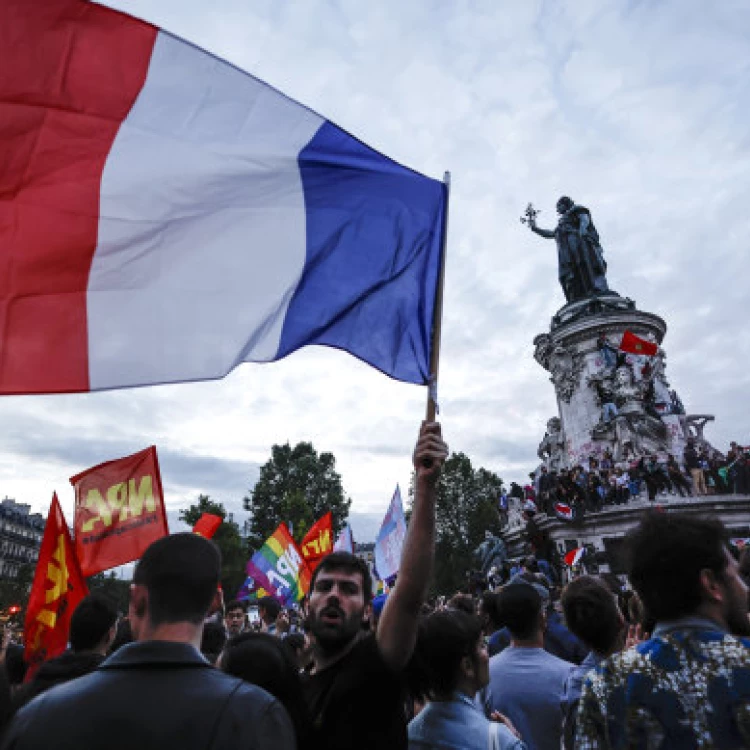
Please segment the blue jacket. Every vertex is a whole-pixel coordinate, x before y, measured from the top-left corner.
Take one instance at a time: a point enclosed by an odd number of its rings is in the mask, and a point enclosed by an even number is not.
[[[487,750],[491,723],[484,715],[474,700],[463,694],[455,693],[453,700],[430,702],[408,725],[409,750],[424,750],[428,748],[438,748],[446,750]],[[499,746],[500,750],[526,750],[526,745],[514,736],[509,729],[502,724],[498,724]]]

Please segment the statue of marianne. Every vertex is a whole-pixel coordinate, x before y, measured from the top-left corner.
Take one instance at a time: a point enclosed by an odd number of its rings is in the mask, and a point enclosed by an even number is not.
[[[588,209],[577,205],[568,196],[559,198],[556,206],[559,218],[557,227],[553,230],[540,229],[536,224],[536,212],[530,204],[526,212],[526,219],[522,219],[533,232],[545,238],[555,239],[558,251],[558,260],[559,280],[568,303],[602,294],[610,291],[606,279],[607,268],[597,232]]]

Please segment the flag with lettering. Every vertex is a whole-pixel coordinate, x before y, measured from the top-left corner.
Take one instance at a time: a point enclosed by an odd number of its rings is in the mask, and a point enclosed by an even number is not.
[[[312,526],[303,539],[300,545],[301,552],[311,572],[315,570],[322,559],[333,551],[333,542],[332,513],[329,511]]]
[[[135,454],[100,464],[71,478],[71,483],[75,489],[75,546],[83,575],[87,577],[99,572],[138,559],[151,543],[169,533],[156,449],[152,446]]]
[[[341,532],[334,546],[334,551],[344,551],[354,554],[355,549],[353,533],[350,525],[346,525]]]
[[[71,616],[78,604],[88,593],[86,583],[81,573],[71,536],[56,494],[54,494],[46,523],[24,622],[24,656],[29,665],[28,680],[34,674],[41,663],[64,652],[67,646]]]
[[[196,523],[193,528],[193,533],[200,535],[207,539],[211,539],[215,534],[222,522],[222,518],[216,514],[203,513]]]
[[[300,551],[285,524],[281,523],[276,530],[253,556],[247,564],[246,574],[285,606],[301,601],[310,588],[311,572]]]
[[[406,536],[406,525],[399,485],[397,485],[388,510],[381,526],[375,545],[375,565],[378,577],[383,580],[389,579],[398,573],[404,541]]]

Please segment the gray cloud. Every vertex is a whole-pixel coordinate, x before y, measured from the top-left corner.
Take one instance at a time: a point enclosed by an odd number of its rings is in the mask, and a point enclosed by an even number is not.
[[[567,193],[590,208],[602,237],[612,287],[667,320],[668,377],[690,411],[717,414],[707,433],[717,446],[750,439],[748,304],[746,274],[750,195],[750,75],[750,19],[741,0],[706,5],[698,0],[665,0],[659,3],[542,2],[453,4],[381,2],[244,3],[240,0],[118,0],[114,3],[225,57],[325,115],[390,156],[435,177],[449,167],[453,175],[440,386],[443,428],[452,446],[509,480],[521,478],[536,464],[536,447],[557,404],[547,375],[533,360],[532,341],[564,301],[558,285],[554,245],[529,233],[517,220],[529,199],[542,209],[540,224],[552,226],[556,198]],[[269,366],[243,366],[223,381],[85,396],[0,400],[0,490],[41,500],[55,476],[153,443],[158,444],[169,492],[184,498],[203,490],[223,500],[242,496],[274,443],[311,440],[318,450],[332,450],[355,511],[381,518],[396,482],[408,486],[412,445],[426,400],[422,389],[392,382],[343,353],[314,348]]]

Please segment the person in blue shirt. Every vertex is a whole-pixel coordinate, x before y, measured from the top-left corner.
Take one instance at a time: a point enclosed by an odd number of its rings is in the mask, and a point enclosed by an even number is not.
[[[480,618],[462,611],[451,609],[433,612],[421,624],[412,666],[412,690],[416,697],[429,700],[426,706],[408,725],[409,750],[423,750],[438,748],[445,750],[485,750],[489,747],[498,750],[525,750],[526,746],[506,719],[499,714],[493,714],[492,720],[486,718],[475,698],[478,691],[486,686],[489,680],[489,659],[482,634]]]
[[[512,583],[501,589],[498,602],[500,611],[511,633],[511,645],[501,653],[490,658],[490,681],[483,700],[488,711],[500,711],[509,718],[518,729],[530,750],[559,750],[565,712],[565,684],[574,665],[558,658],[543,649],[546,614],[542,599],[535,587],[526,583]]]
[[[532,574],[523,573],[511,579],[511,584],[524,583],[533,586],[542,599],[545,612],[544,629],[544,649],[553,655],[559,658],[574,664],[580,664],[587,656],[588,650],[584,644],[566,627],[558,613],[552,608],[549,590]],[[488,642],[490,657],[500,653],[511,644],[511,633],[507,627],[503,627],[491,634]],[[502,622],[502,612],[498,612],[497,618],[498,622]]]

